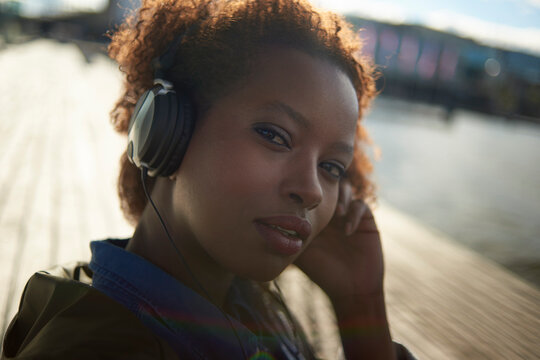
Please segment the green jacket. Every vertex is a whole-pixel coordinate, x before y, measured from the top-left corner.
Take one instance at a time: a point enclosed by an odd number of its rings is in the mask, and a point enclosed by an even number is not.
[[[177,355],[165,341],[155,335],[128,309],[90,286],[91,272],[86,263],[77,263],[72,267],[57,267],[47,272],[39,272],[33,275],[28,282],[23,293],[18,313],[9,325],[4,339],[1,360],[14,359],[75,359],[79,360],[90,359],[178,359]]]
[[[18,313],[11,322],[5,335],[0,360],[17,359],[23,360],[38,359],[42,360],[51,359],[79,360],[94,359],[123,359],[138,360],[157,359],[178,360],[178,356],[166,341],[155,335],[127,308],[90,286],[92,275],[87,263],[79,262],[69,266],[63,267],[59,266],[49,271],[38,272],[29,279],[22,296]],[[396,344],[398,359],[414,360],[413,356],[400,344]]]

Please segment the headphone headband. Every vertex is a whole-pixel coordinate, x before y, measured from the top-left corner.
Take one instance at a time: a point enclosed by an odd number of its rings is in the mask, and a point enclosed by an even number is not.
[[[154,71],[154,79],[162,79],[166,78],[166,74],[169,69],[173,66],[175,56],[184,38],[187,33],[185,32],[179,36],[170,44],[162,55],[153,59],[151,64]]]

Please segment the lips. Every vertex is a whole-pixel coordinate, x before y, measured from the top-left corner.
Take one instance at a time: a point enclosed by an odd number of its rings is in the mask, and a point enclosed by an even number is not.
[[[279,231],[284,231],[286,234],[291,235],[304,241],[308,239],[311,233],[311,224],[306,220],[299,217],[293,216],[276,216],[274,217],[270,217],[257,219],[256,222],[261,223],[276,229]],[[295,235],[291,234],[295,233]]]
[[[260,235],[265,239],[272,249],[280,255],[289,256],[297,254],[302,248],[303,242],[308,239],[311,233],[311,224],[304,219],[294,216],[277,216],[272,217],[256,219],[255,226]]]

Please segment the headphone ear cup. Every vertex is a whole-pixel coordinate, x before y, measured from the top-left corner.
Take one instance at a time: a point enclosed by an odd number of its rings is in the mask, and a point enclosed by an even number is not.
[[[155,87],[142,94],[138,101],[131,117],[128,129],[128,140],[127,155],[129,160],[139,168],[148,167],[148,160],[145,156],[145,153],[148,148],[147,142],[151,134],[151,130],[153,125],[155,109],[155,105],[154,98],[159,91],[159,87]]]
[[[176,106],[171,106],[176,104],[174,93],[172,94],[160,85],[158,85],[145,92],[138,101],[131,119],[128,131],[128,156],[137,167],[147,169],[149,175],[156,176],[156,168],[160,165],[163,151],[171,141],[174,124],[172,121],[167,121],[170,112],[174,110],[174,117],[176,117]],[[166,129],[168,125],[171,129]]]
[[[172,133],[174,134],[167,153],[161,166],[157,170],[160,176],[171,176],[180,166],[187,149],[194,128],[195,116],[193,107],[189,99],[178,92],[176,95],[176,121],[174,121],[175,127]]]
[[[167,176],[172,174],[179,166],[187,148],[193,128],[193,113],[191,104],[186,97],[177,95],[175,91],[165,89],[160,84],[144,93],[138,101],[131,119],[128,131],[128,146],[127,153],[129,160],[139,168],[147,168],[149,176]]]

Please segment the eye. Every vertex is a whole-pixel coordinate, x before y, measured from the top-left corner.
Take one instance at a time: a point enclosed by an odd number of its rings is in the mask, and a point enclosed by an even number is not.
[[[288,140],[288,136],[283,130],[283,133],[277,129],[276,129],[269,125],[259,125],[253,129],[264,139],[269,142],[279,146],[284,146],[287,148],[291,148]]]
[[[323,170],[324,170],[333,178],[337,180],[342,178],[345,174],[345,167],[340,164],[335,163],[331,162],[324,162],[319,165]]]

